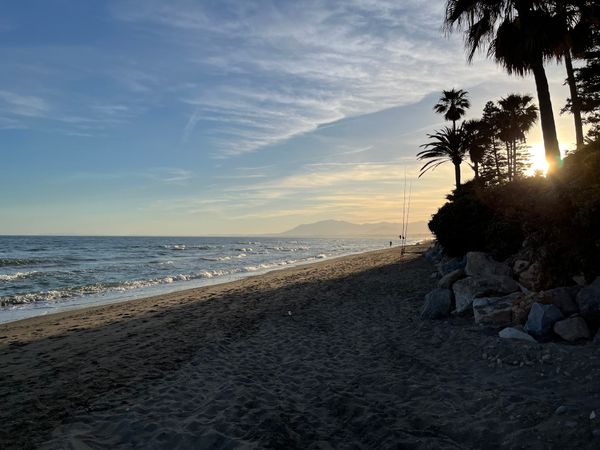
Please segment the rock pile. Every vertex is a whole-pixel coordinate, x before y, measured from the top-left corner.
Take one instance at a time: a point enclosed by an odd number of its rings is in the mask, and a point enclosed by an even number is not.
[[[524,259],[516,259],[509,265],[496,261],[489,255],[482,252],[469,252],[462,258],[451,258],[444,256],[442,248],[437,244],[426,253],[426,257],[437,267],[438,287],[426,295],[421,315],[421,319],[442,319],[452,314],[473,316],[475,323],[487,327],[503,328],[498,335],[503,338],[521,340],[529,342],[543,342],[559,338],[570,343],[590,340],[594,336],[593,342],[600,344],[600,275],[592,284],[560,287],[543,291],[535,291],[542,276],[537,264]]]

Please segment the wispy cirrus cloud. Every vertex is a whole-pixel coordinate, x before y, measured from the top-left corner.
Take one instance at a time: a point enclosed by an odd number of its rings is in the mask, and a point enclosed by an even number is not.
[[[116,3],[112,11],[119,20],[134,24],[149,33],[157,33],[181,51],[181,57],[197,70],[198,82],[180,91],[181,101],[190,107],[188,122],[182,127],[184,141],[190,141],[200,126],[203,135],[208,136],[220,156],[232,156],[250,152],[316,129],[320,125],[417,101],[425,95],[448,84],[448,80],[461,79],[462,85],[483,80],[496,71],[491,64],[485,65],[477,71],[468,70],[462,60],[461,44],[457,40],[447,41],[440,38],[441,4],[424,0],[396,1],[353,0],[341,2],[325,0],[309,0],[305,2],[222,1],[218,6],[185,0],[166,3],[154,0],[134,1]]]
[[[32,117],[41,117],[46,115],[50,110],[49,104],[43,99],[39,97],[31,95],[26,95],[10,91],[0,90],[0,110],[6,114],[10,114],[15,116]]]

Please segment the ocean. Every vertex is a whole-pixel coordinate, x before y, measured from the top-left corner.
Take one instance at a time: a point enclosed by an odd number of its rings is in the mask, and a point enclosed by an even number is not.
[[[40,236],[0,236],[0,323],[61,311],[131,299],[233,280],[278,269],[340,256],[390,247],[386,239],[302,239],[271,237],[86,237]]]

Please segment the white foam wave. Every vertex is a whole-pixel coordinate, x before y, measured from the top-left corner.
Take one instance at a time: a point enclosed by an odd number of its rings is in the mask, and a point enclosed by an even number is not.
[[[32,271],[30,272],[17,272],[13,274],[0,274],[0,281],[13,281],[19,279],[28,277],[38,272],[36,271]]]
[[[164,245],[161,247],[170,250],[177,250],[179,251],[184,250],[186,249],[186,245],[182,244],[174,244],[170,245]]]

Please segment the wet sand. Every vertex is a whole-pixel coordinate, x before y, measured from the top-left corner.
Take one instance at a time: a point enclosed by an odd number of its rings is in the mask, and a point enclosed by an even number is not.
[[[467,317],[438,322],[421,321],[418,316],[424,294],[437,283],[430,275],[434,268],[418,254],[423,247],[413,247],[400,265],[398,249],[365,253],[271,273],[226,284],[0,325],[0,448],[430,448],[600,448],[600,421],[589,417],[593,410],[600,417],[600,349],[592,345],[532,344],[498,339],[496,331],[480,329]]]

